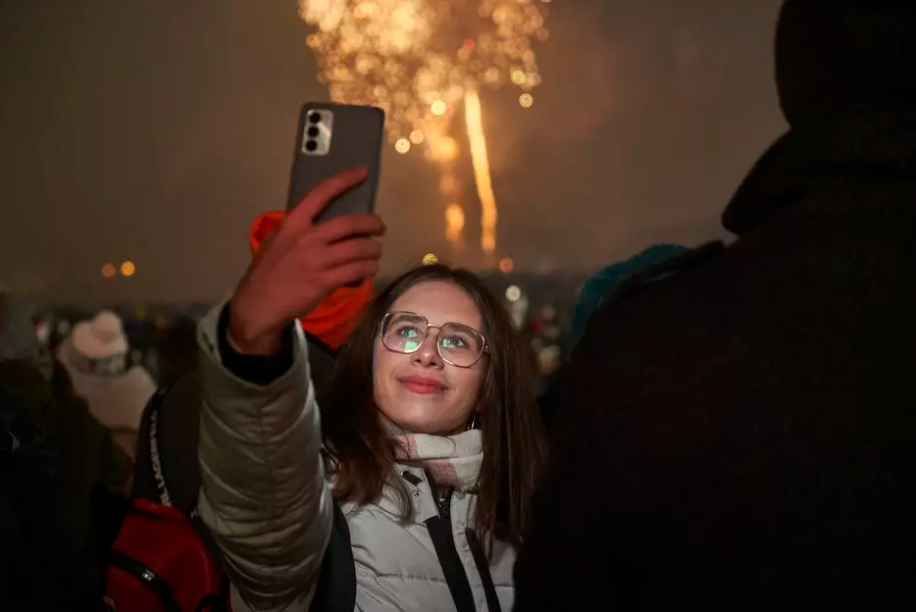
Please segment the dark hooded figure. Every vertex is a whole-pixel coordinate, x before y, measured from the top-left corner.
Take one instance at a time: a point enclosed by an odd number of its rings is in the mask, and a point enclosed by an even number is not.
[[[516,566],[516,610],[916,610],[916,3],[873,0],[790,0],[782,7],[776,40],[776,69],[781,105],[791,127],[759,161],[724,212],[723,225],[740,237],[731,247],[708,247],[677,259],[676,272],[659,282],[633,284],[604,303],[592,318],[564,379],[549,472],[535,501],[533,523]]]

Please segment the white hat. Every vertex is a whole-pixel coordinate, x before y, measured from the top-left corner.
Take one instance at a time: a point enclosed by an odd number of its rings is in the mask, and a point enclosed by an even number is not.
[[[120,357],[126,359],[129,347],[120,318],[115,313],[103,309],[92,321],[84,321],[76,325],[72,334],[72,341],[73,349],[82,356],[92,361],[97,361]]]
[[[145,369],[139,366],[128,367],[129,345],[120,319],[112,311],[101,311],[93,320],[82,322],[76,325],[71,336],[60,345],[57,355],[71,378],[75,392],[87,401],[90,411],[99,422],[117,432],[136,432],[139,428],[141,416],[146,404],[157,388],[155,383]]]

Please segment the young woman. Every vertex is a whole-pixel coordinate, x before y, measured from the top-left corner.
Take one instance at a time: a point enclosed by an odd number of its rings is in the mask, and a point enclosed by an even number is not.
[[[293,211],[262,250],[227,305],[213,312],[201,325],[203,397],[199,451],[203,481],[199,509],[224,555],[234,586],[249,608],[257,610],[308,610],[319,581],[337,502],[346,517],[354,563],[357,610],[510,610],[513,602],[512,573],[516,550],[527,526],[529,501],[547,452],[532,392],[534,369],[527,349],[503,307],[472,274],[439,266],[421,267],[402,276],[376,298],[340,356],[320,412],[309,380],[305,342],[293,322],[335,289],[376,273],[384,225],[373,215],[341,217],[315,227],[310,220],[329,200],[360,182],[365,174],[357,169],[320,185]]]

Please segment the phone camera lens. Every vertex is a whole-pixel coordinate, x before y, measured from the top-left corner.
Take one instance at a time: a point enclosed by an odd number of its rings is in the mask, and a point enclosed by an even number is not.
[[[310,140],[308,141],[307,141],[305,146],[306,150],[310,152],[314,152],[317,148],[317,144],[314,140]]]
[[[307,133],[310,138],[314,138],[318,137],[319,133],[319,129],[318,128],[313,126],[308,129]]]
[[[316,112],[312,112],[309,116],[309,121],[316,124],[320,122],[321,121],[321,117],[320,113]]]

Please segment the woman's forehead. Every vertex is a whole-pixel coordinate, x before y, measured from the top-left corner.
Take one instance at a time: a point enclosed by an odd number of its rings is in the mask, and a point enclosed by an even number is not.
[[[460,323],[480,330],[482,319],[480,313],[470,296],[462,289],[453,283],[445,281],[426,281],[413,286],[406,291],[393,303],[391,310],[414,312],[424,316],[431,325],[441,325],[451,322]]]

